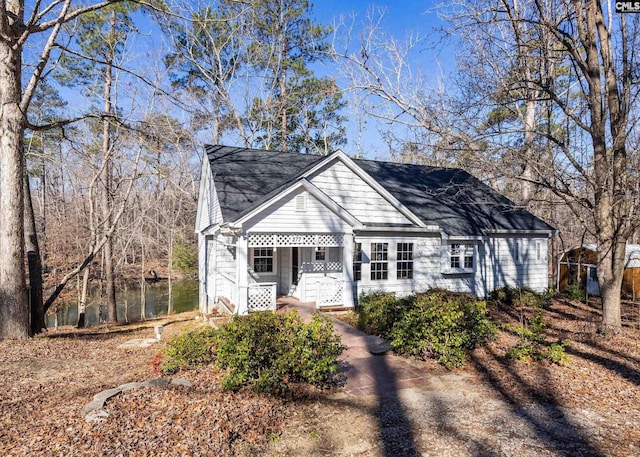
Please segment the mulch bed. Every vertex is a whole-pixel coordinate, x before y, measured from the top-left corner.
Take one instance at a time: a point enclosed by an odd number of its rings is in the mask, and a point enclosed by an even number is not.
[[[148,323],[108,328],[104,326],[80,330],[65,328],[57,332],[24,341],[0,341],[0,455],[72,456],[77,455],[233,455],[258,452],[281,429],[287,406],[282,400],[251,394],[222,392],[219,386],[219,374],[209,369],[179,373],[180,377],[190,379],[195,386],[190,389],[180,386],[161,388],[147,387],[124,393],[108,401],[105,408],[111,414],[103,423],[85,423],[83,408],[96,393],[131,381],[140,381],[159,376],[154,370],[153,361],[160,348],[160,344],[145,348],[121,349],[119,345],[132,338],[154,338],[153,321]],[[187,321],[170,323],[165,320],[164,340],[188,328],[203,324],[190,317]]]

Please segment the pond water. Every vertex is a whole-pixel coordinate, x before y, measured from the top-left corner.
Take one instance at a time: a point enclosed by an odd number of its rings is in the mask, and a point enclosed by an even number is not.
[[[118,288],[116,296],[117,303],[118,323],[141,321],[141,292],[139,284],[127,286],[126,292],[122,287]],[[198,309],[198,280],[184,280],[172,283],[172,313],[192,311]],[[145,318],[151,318],[166,315],[168,308],[169,289],[167,282],[159,282],[154,284],[146,284],[145,291]],[[95,325],[105,320],[106,312],[103,298],[101,298],[98,290],[92,290],[88,299],[85,316],[87,326]],[[56,314],[50,313],[47,317],[48,327],[55,327],[57,318],[57,325],[77,325],[78,316],[77,303],[61,305]]]

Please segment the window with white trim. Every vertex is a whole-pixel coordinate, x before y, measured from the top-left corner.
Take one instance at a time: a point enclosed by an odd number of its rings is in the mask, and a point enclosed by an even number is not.
[[[355,281],[360,281],[362,276],[362,243],[353,243],[353,275]]]
[[[326,247],[316,247],[315,254],[315,260],[318,261],[325,261],[326,259]]]
[[[413,279],[413,243],[397,243],[397,260],[396,264],[397,268],[397,279]]]
[[[274,252],[273,248],[269,247],[267,248],[253,248],[253,270],[257,273],[274,273]]]
[[[542,243],[539,241],[537,241],[535,245],[536,247],[536,260],[538,261],[542,261]]]
[[[370,266],[371,272],[370,276],[371,280],[384,280],[388,279],[388,243],[371,243],[371,261]]]
[[[450,246],[450,266],[451,270],[464,270],[471,271],[474,267],[474,244],[456,243],[452,243]]]

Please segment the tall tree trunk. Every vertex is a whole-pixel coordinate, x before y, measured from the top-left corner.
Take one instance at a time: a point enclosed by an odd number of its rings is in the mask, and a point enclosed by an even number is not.
[[[78,305],[78,317],[77,328],[84,328],[86,325],[86,308],[88,291],[89,273],[89,268],[85,268],[83,272],[81,291],[80,299]]]
[[[27,169],[25,163],[23,181],[24,201],[24,214],[25,248],[27,253],[27,257],[29,284],[31,320],[31,334],[34,335],[41,332],[46,327],[43,303],[42,272],[42,265],[39,247],[36,230],[36,226],[31,196],[30,185]]]
[[[535,193],[535,187],[534,183],[535,175],[532,163],[536,161],[535,152],[535,138],[536,134],[535,127],[535,122],[537,106],[538,101],[531,99],[526,102],[526,106],[524,120],[524,137],[523,166],[521,184],[521,199],[520,204],[526,207],[528,206]],[[535,89],[529,89],[529,91],[535,91]],[[532,95],[538,96],[535,92]]]
[[[281,151],[287,151],[288,144],[287,139],[288,132],[287,129],[287,102],[286,98],[287,94],[286,79],[286,74],[285,70],[281,70],[279,79],[280,99],[279,105],[280,109],[281,137]]]
[[[113,81],[113,73],[112,62],[110,59],[105,68],[104,93],[103,145],[102,143],[102,149],[104,164],[101,177],[103,186],[102,200],[103,214],[103,229],[106,234],[111,230],[112,224],[112,198],[111,194],[112,190],[111,185],[112,178],[111,157],[111,124],[110,117],[112,114],[112,107],[111,92]],[[107,323],[115,323],[118,321],[117,316],[117,310],[114,267],[113,256],[113,239],[110,235],[104,247],[104,273],[106,292]],[[115,27],[115,12],[112,13],[111,32],[113,34]]]
[[[173,251],[173,240],[174,236],[173,223],[173,219],[169,231],[169,236],[168,259],[168,307],[167,314],[172,314],[173,310],[173,294],[172,273]]]
[[[21,47],[7,39],[1,39],[0,44],[0,181],[2,185],[0,194],[0,338],[27,338],[30,331],[28,298],[26,290],[24,260],[24,237],[23,154],[24,114],[20,111],[21,93]],[[23,6],[21,1],[10,0],[5,3],[6,10],[14,14],[13,22],[22,23]],[[2,33],[13,34],[13,25],[3,26]],[[2,21],[10,21],[5,14]]]
[[[141,271],[140,302],[140,319],[145,321],[146,317],[146,291],[145,268],[145,250],[144,245],[145,244],[141,243]]]

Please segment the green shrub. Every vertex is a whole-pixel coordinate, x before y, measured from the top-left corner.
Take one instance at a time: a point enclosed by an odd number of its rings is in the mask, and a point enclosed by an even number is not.
[[[519,336],[518,341],[515,346],[507,351],[507,357],[523,361],[533,360],[537,361],[546,359],[553,363],[560,364],[571,361],[565,351],[565,347],[570,342],[550,343],[546,342],[546,323],[544,322],[542,309],[537,309],[533,317],[518,325],[504,324],[502,328]]]
[[[570,284],[565,287],[563,291],[561,292],[563,296],[572,300],[581,301],[585,300],[586,292],[584,288],[577,284]]]
[[[246,385],[258,391],[286,392],[292,382],[305,382],[322,385],[328,384],[339,369],[337,359],[344,349],[330,322],[316,314],[311,323],[305,324],[295,311],[283,315],[270,312],[260,312],[244,316],[237,316],[218,332],[216,339],[216,364],[227,372],[223,382],[223,387],[232,391]]]
[[[187,369],[212,363],[214,360],[214,350],[216,331],[213,327],[203,327],[175,336],[169,340],[164,350],[165,361],[162,365],[162,372],[166,374],[174,372],[180,369]]]
[[[173,247],[173,252],[172,267],[178,269],[185,277],[197,279],[198,267],[198,255],[197,248],[188,242],[176,242]]]
[[[485,343],[495,332],[486,314],[486,305],[469,294],[455,293],[439,289],[433,289],[428,292],[397,300],[394,295],[386,293],[376,293],[362,297],[357,311],[359,328],[368,333],[377,335],[387,339],[398,353],[423,358],[434,358],[447,367],[452,368],[462,365],[466,358],[466,351]]]
[[[411,304],[403,314],[400,320],[395,324],[391,333],[391,343],[398,352],[422,358],[435,358],[449,369],[463,365],[466,359],[466,352],[482,344],[494,334],[494,329],[486,315],[486,306],[484,302],[478,301],[470,295],[433,290],[413,297]]]
[[[394,294],[382,292],[372,292],[374,293],[362,295],[359,299],[357,311],[358,315],[358,328],[366,333],[380,336],[384,338],[389,339],[393,326],[400,318],[403,312],[402,308],[403,300],[399,300]]]
[[[544,295],[539,294],[528,288],[520,288],[504,287],[495,290],[490,293],[488,300],[492,305],[502,305],[508,307],[543,308],[549,306],[549,297]]]
[[[546,359],[553,363],[557,364],[570,363],[571,359],[565,351],[565,347],[570,345],[570,341],[564,341],[549,345],[546,355]]]

